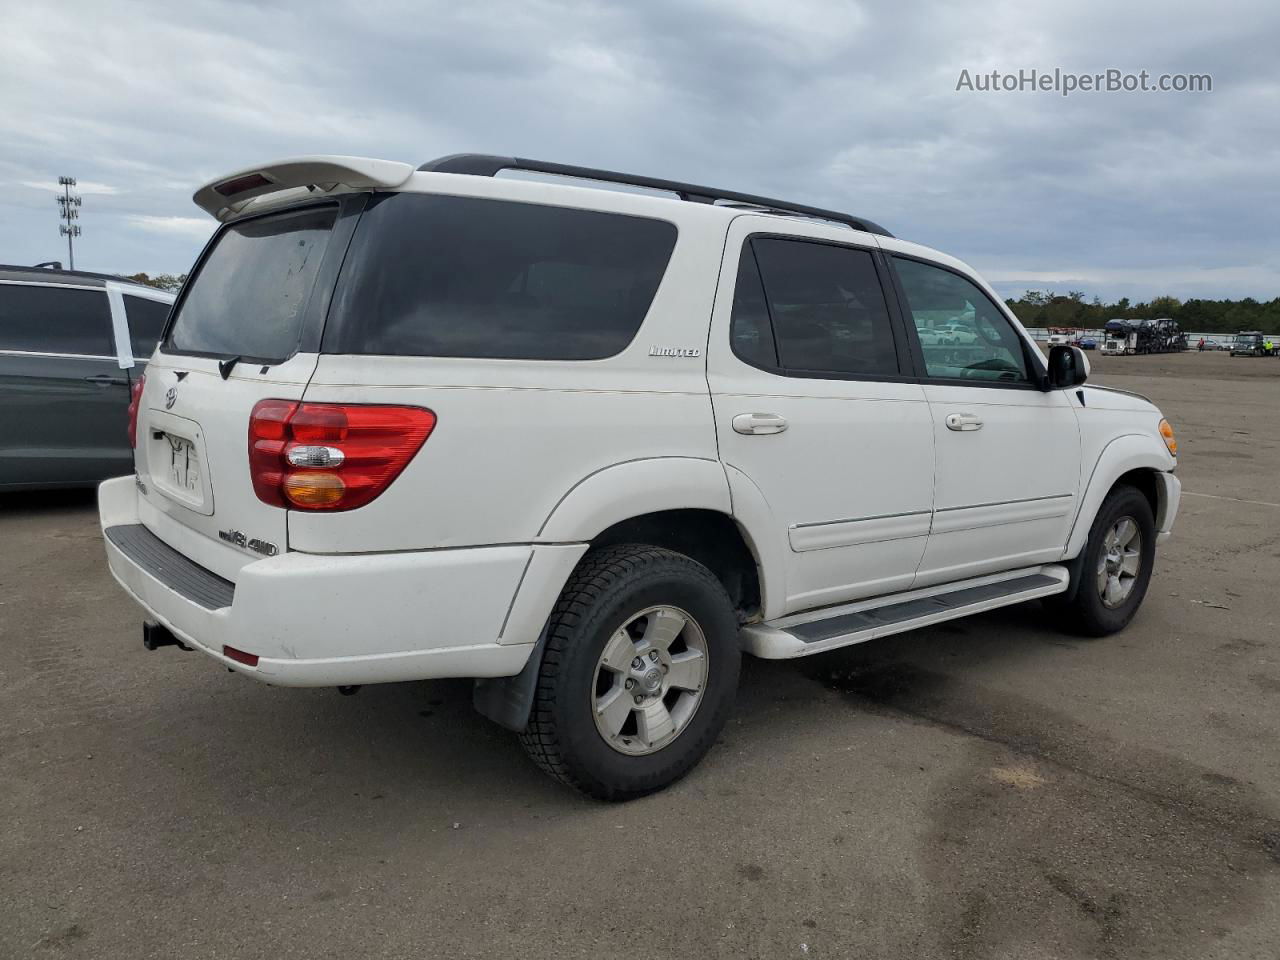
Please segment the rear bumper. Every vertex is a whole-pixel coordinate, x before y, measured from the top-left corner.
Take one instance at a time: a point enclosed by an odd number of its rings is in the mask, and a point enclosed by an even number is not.
[[[287,553],[246,563],[232,584],[195,565],[139,524],[133,477],[105,481],[99,492],[99,507],[110,571],[119,583],[148,613],[186,643],[236,671],[273,684],[288,686],[332,686],[449,677],[496,677],[516,675],[524,665],[558,591],[557,572],[570,570],[586,547],[517,545],[380,554],[329,556]],[[225,645],[260,657],[253,668],[223,655]],[[531,596],[521,588],[535,589],[550,596]]]

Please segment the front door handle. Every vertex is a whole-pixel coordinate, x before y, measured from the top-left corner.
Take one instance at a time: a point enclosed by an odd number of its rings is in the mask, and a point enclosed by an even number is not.
[[[87,377],[83,380],[98,386],[128,385],[128,380],[123,378],[114,377],[108,374],[100,374]]]
[[[983,421],[975,415],[970,413],[953,413],[946,416],[945,423],[949,430],[962,432],[975,431],[981,429],[983,425]]]
[[[732,427],[736,432],[746,435],[764,435],[777,434],[786,430],[788,425],[786,419],[780,415],[768,413],[743,413],[732,418]]]

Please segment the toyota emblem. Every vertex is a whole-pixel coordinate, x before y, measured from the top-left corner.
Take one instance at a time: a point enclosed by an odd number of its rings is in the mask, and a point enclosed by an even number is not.
[[[171,409],[175,405],[177,396],[176,387],[170,387],[165,394],[165,409]]]

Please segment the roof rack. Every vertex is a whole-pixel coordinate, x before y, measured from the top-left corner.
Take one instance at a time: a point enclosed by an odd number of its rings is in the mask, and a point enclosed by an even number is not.
[[[491,177],[504,170],[518,170],[641,187],[671,192],[682,200],[710,204],[723,200],[761,208],[770,213],[807,216],[846,225],[856,230],[893,238],[889,231],[872,221],[835,211],[749,194],[681,182],[525,158],[462,153],[445,156],[427,162],[418,167],[419,171],[462,174]]]
[[[113,274],[88,271],[63,269],[58,261],[49,261],[33,265],[8,264],[0,263],[0,270],[9,273],[26,273],[34,275],[53,275],[114,282],[137,285],[141,285],[125,276]]]

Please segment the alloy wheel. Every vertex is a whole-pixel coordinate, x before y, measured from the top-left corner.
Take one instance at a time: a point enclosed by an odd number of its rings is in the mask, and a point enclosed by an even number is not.
[[[597,730],[609,746],[621,753],[635,756],[651,754],[667,746],[687,728],[704,696],[709,660],[706,636],[690,614],[672,605],[652,606],[636,613],[612,634],[597,663],[591,705]]]
[[[1133,592],[1141,568],[1142,544],[1142,534],[1136,521],[1129,515],[1116,520],[1103,539],[1103,548],[1096,571],[1096,584],[1099,595],[1104,605],[1109,608],[1115,608],[1123,604]]]

